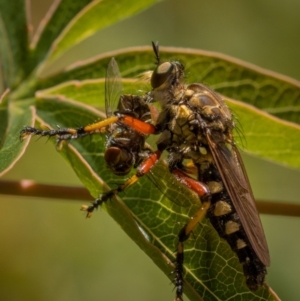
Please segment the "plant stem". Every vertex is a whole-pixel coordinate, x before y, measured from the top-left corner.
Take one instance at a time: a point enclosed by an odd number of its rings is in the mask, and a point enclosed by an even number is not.
[[[82,187],[78,187],[66,186],[55,185],[41,184],[31,180],[12,181],[0,180],[0,194],[4,195],[8,195],[30,197],[48,198],[70,200],[77,201],[92,201],[92,197],[86,189]],[[300,205],[295,204],[291,203],[287,203],[284,201],[276,201],[278,202],[262,200],[257,200],[256,203],[259,213],[262,214],[278,215],[287,216],[300,216]]]

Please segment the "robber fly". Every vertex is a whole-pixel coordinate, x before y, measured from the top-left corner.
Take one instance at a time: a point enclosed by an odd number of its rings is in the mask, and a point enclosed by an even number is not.
[[[264,283],[266,268],[270,263],[268,248],[261,223],[255,204],[254,198],[244,166],[237,148],[234,143],[232,132],[234,128],[234,122],[230,111],[221,96],[209,88],[201,84],[197,83],[187,85],[183,84],[184,66],[179,61],[160,62],[158,44],[153,44],[153,48],[156,55],[158,65],[151,77],[152,90],[150,94],[154,101],[159,101],[162,109],[156,125],[156,130],[163,132],[157,142],[157,146],[160,151],[166,150],[169,154],[168,161],[170,171],[193,190],[198,191],[203,205],[191,221],[180,231],[177,252],[176,282],[177,290],[177,299],[181,300],[182,290],[182,280],[183,242],[188,238],[198,222],[203,218],[203,210],[212,224],[222,238],[226,239],[231,248],[237,255],[243,267],[247,285],[251,290],[255,290]],[[196,181],[188,175],[188,171],[184,164],[185,159],[191,160],[196,168]]]
[[[157,66],[151,76],[151,82],[152,90],[143,96],[124,95],[120,97],[118,109],[114,114],[107,108],[107,119],[76,129],[64,129],[43,131],[30,127],[25,127],[21,132],[21,139],[31,134],[46,136],[57,136],[59,140],[73,139],[97,132],[104,128],[108,130],[107,147],[105,157],[108,167],[116,174],[126,174],[132,166],[137,168],[137,172],[121,185],[96,199],[92,205],[82,207],[90,217],[95,208],[115,195],[123,191],[136,182],[141,176],[148,175],[165,150],[168,154],[167,162],[171,176],[175,177],[179,182],[198,194],[201,201],[200,207],[190,220],[179,232],[176,253],[175,272],[176,300],[182,300],[184,281],[183,277],[184,265],[184,244],[198,224],[206,216],[221,237],[225,239],[236,254],[243,267],[247,285],[251,290],[255,290],[264,283],[266,268],[270,263],[268,248],[247,175],[237,148],[234,143],[232,132],[234,128],[233,118],[222,97],[211,89],[201,84],[197,83],[187,85],[183,82],[184,74],[184,66],[178,61],[161,62],[158,44],[152,43],[157,62]],[[161,111],[154,125],[149,118],[148,102],[159,102],[161,106]],[[157,140],[157,150],[153,151],[144,147],[145,137],[154,134],[161,134]],[[113,84],[119,85],[115,75],[107,78],[106,96],[110,100]],[[111,73],[117,73],[111,66]],[[193,168],[188,165],[191,160]],[[138,136],[137,142],[133,141]],[[107,100],[106,105],[110,107]]]

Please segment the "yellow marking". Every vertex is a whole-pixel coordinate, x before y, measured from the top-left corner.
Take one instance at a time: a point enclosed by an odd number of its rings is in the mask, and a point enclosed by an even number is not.
[[[69,128],[68,131],[70,134],[75,135],[77,132],[77,130],[75,129]]]
[[[187,224],[185,230],[187,236],[191,234],[192,232],[203,219],[206,215],[207,212],[211,204],[210,202],[204,202],[202,205]]]
[[[186,89],[184,93],[186,97],[190,97],[196,92],[194,90],[190,89]]]
[[[121,186],[120,188],[123,190],[124,190],[135,183],[136,182],[137,182],[139,178],[135,175],[134,175],[130,178],[122,185]]]
[[[207,153],[207,149],[204,147],[199,147],[199,150],[202,155],[206,155]]]
[[[221,192],[223,190],[223,186],[222,183],[214,181],[209,181],[211,182],[207,182],[207,187],[208,185],[211,194],[213,194]]]
[[[191,111],[187,106],[183,105],[180,105],[176,117],[176,123],[181,127],[182,127],[188,123],[188,120],[191,115]]]
[[[223,201],[218,201],[215,206],[214,211],[214,215],[216,216],[220,216],[230,213],[232,211],[231,207],[227,202]]]
[[[106,126],[119,121],[119,118],[115,116],[108,118],[102,121],[89,125],[85,126],[84,129],[85,132],[90,132],[101,129],[101,128],[106,127]]]
[[[236,242],[237,249],[241,249],[247,246],[246,242],[244,240],[240,239],[239,238]]]
[[[191,168],[196,168],[194,162],[191,160],[190,160],[186,163],[186,167]]]
[[[225,233],[228,235],[238,231],[240,227],[240,225],[236,222],[232,221],[228,221],[225,225]]]

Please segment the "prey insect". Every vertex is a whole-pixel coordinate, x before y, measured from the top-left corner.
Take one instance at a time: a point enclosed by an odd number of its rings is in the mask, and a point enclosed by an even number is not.
[[[82,207],[90,218],[94,209],[114,196],[136,183],[140,177],[149,174],[163,152],[168,152],[167,162],[170,175],[194,192],[199,196],[199,208],[187,224],[183,226],[178,235],[174,275],[174,281],[176,288],[176,300],[182,300],[184,285],[184,244],[201,221],[206,216],[221,237],[225,239],[237,256],[243,268],[247,286],[254,291],[265,283],[266,268],[270,263],[268,248],[247,175],[232,134],[235,125],[230,111],[221,96],[201,83],[184,84],[184,66],[178,61],[161,62],[158,44],[153,42],[153,48],[157,62],[157,66],[151,76],[152,91],[142,96],[120,95],[118,109],[113,113],[110,108],[113,91],[119,91],[118,73],[113,65],[114,61],[109,66],[106,84],[106,101],[107,119],[81,128],[44,131],[26,126],[21,132],[21,139],[31,134],[46,136],[57,136],[58,141],[77,138],[99,132],[104,128],[108,131],[105,158],[107,165],[114,174],[127,174],[132,167],[136,168],[136,173],[121,185],[97,198],[92,205]],[[161,110],[155,124],[150,116],[149,102],[160,102]],[[147,135],[160,134],[156,142],[158,150],[154,151],[145,147],[145,140]],[[193,162],[193,168],[190,167],[189,162]]]

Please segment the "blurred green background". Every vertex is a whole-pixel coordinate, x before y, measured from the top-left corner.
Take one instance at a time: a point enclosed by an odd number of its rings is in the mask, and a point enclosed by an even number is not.
[[[128,301],[137,300],[149,301],[156,300],[173,300],[173,285],[142,251],[131,241],[105,212],[100,210],[87,221],[79,210],[81,203],[46,199],[11,197],[0,195],[1,200],[0,221],[0,238],[1,242],[0,255],[0,300],[65,301],[116,300]],[[161,45],[196,48],[220,52],[300,80],[300,2],[295,0],[278,1],[274,0],[223,1],[219,0],[202,1],[198,0],[173,0],[159,3],[140,14],[106,29],[79,45],[53,66],[53,71],[63,65],[107,51],[136,45],[149,45],[152,40],[158,40]],[[262,220],[269,245],[272,261],[267,281],[283,300],[300,300],[300,288],[298,284],[300,276],[300,242],[299,238],[300,218],[262,215]],[[5,177],[5,179],[33,179],[43,183],[66,185],[81,185],[72,170],[56,151],[54,145],[43,140],[32,139],[26,154]],[[299,204],[300,186],[300,173],[262,160],[245,155],[245,162],[255,195],[259,199],[275,201],[283,200]],[[52,1],[32,0],[32,17],[35,25],[46,11]]]

